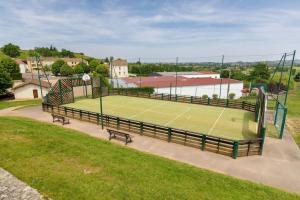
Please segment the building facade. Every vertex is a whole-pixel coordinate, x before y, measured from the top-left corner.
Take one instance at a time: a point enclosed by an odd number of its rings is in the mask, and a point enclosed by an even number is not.
[[[59,60],[60,59],[65,61],[69,66],[73,67],[78,64],[82,62],[83,62],[87,64],[89,63],[85,60],[80,58],[68,58],[50,57],[41,57],[40,60],[43,66],[46,66],[51,67],[55,61]],[[34,57],[31,57],[27,59],[28,70],[29,68],[30,72],[37,70],[37,65],[36,61]]]
[[[110,77],[113,78],[121,78],[130,76],[128,74],[128,64],[127,60],[119,59],[113,61],[110,67]]]
[[[17,85],[13,87],[11,91],[14,93],[15,97],[15,99],[30,99],[41,98],[41,91],[38,80],[30,80]],[[43,81],[42,82],[42,88],[43,96],[44,96],[48,93],[50,89],[50,85],[47,82]]]
[[[172,94],[194,96],[200,96],[206,95],[211,98],[215,95],[221,98],[227,98],[227,94],[234,93],[236,98],[240,98],[243,94],[242,92],[243,88],[243,82],[236,80],[224,78],[213,78],[209,77],[205,78],[187,78],[183,76],[178,76],[177,78],[172,76],[153,76],[149,77],[132,77],[116,79],[113,79],[113,83],[114,87],[121,87],[125,88],[136,87],[153,87],[156,94],[157,93]]]

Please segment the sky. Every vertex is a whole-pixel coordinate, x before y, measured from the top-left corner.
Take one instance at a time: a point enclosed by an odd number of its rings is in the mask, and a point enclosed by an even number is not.
[[[246,60],[260,54],[263,58],[271,57],[280,58],[281,53],[296,50],[300,53],[300,0],[199,0],[195,1],[175,0],[166,1],[162,0],[125,0],[121,1],[109,0],[98,1],[88,0],[50,0],[46,1],[38,0],[0,0],[0,46],[10,42],[17,44],[23,49],[28,49],[36,47],[53,45],[59,48],[64,48],[100,58],[110,56],[132,59],[154,60],[179,58],[180,59],[219,60],[221,55],[225,55],[225,59],[232,58],[239,60]]]

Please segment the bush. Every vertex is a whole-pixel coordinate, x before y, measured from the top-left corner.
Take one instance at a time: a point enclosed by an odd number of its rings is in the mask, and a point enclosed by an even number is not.
[[[0,94],[2,94],[6,93],[6,89],[10,88],[11,86],[12,88],[12,83],[13,83],[11,78],[9,74],[9,73],[4,70],[0,68]]]
[[[125,91],[137,93],[137,92],[146,93],[154,93],[154,88],[152,87],[139,87],[135,88],[119,88],[120,91]]]
[[[73,67],[68,66],[70,65],[64,64],[60,69],[60,74],[63,76],[69,76],[73,74],[74,72],[72,68]]]
[[[74,73],[77,74],[83,74],[84,72],[84,70],[81,64],[79,64],[75,66],[74,69]]]
[[[203,99],[208,99],[208,95],[205,94],[203,95],[202,96]]]
[[[236,97],[235,93],[229,93],[229,98],[230,100],[234,99],[235,95]]]
[[[10,75],[13,80],[21,80],[22,78],[22,74],[20,73],[11,73]]]
[[[218,95],[217,94],[213,94],[212,97],[214,99],[218,99]]]
[[[13,59],[9,58],[2,58],[4,59],[0,60],[0,68],[9,73],[10,74],[15,73],[19,73],[20,71],[19,67],[15,61]]]

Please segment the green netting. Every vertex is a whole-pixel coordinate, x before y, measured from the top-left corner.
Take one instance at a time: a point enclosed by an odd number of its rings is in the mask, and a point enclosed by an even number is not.
[[[276,128],[280,138],[284,137],[283,136],[285,124],[286,119],[287,109],[285,106],[278,102],[277,103],[274,115],[275,115],[274,118],[274,122],[275,128]]]

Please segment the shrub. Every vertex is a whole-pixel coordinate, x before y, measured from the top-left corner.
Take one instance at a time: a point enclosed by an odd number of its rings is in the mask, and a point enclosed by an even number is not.
[[[202,96],[203,99],[208,99],[208,95],[205,94],[203,95]]]
[[[74,72],[72,68],[66,64],[64,64],[60,69],[60,74],[63,76],[69,76],[73,74]]]
[[[52,66],[51,69],[52,73],[56,76],[61,72],[61,67],[66,64],[64,60],[58,59],[60,60],[55,61]]]
[[[235,93],[229,93],[229,98],[230,100],[234,99],[235,95]]]
[[[81,64],[79,64],[75,66],[74,69],[74,73],[77,74],[83,74],[84,72],[84,70]]]
[[[214,99],[218,99],[218,95],[217,94],[213,94],[212,97]]]
[[[3,53],[11,57],[15,57],[14,58],[20,55],[20,47],[11,43],[4,45],[2,49]]]

